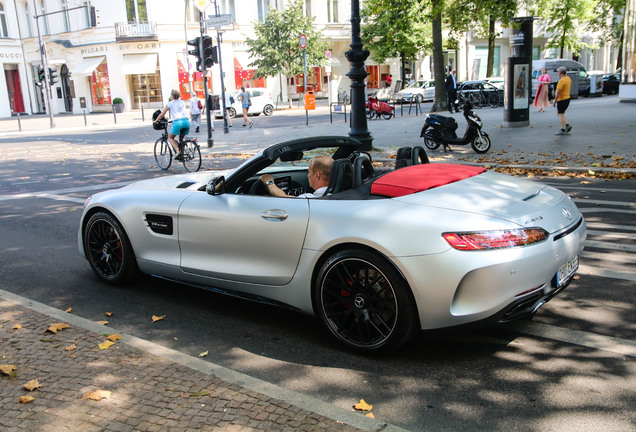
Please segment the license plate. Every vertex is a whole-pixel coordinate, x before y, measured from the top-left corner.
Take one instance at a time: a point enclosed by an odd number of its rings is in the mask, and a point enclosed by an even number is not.
[[[557,287],[560,287],[566,283],[579,268],[579,258],[577,255],[576,257],[562,265],[559,269],[557,273]]]

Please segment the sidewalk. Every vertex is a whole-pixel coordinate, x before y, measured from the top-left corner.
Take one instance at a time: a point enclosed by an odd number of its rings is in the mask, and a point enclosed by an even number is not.
[[[199,358],[193,358],[183,354],[125,334],[106,350],[98,347],[111,334],[117,334],[116,330],[0,290],[0,365],[11,365],[17,368],[9,375],[0,372],[0,403],[4,410],[0,418],[0,428],[3,432],[34,431],[199,431],[220,432],[257,431],[401,431],[396,428],[353,411],[349,412],[320,401],[229,370]],[[47,330],[52,324],[62,322],[71,325],[55,334]],[[30,392],[22,386],[35,378],[40,387]],[[105,398],[97,400],[86,397],[97,390]],[[34,397],[30,403],[20,403],[20,397]]]

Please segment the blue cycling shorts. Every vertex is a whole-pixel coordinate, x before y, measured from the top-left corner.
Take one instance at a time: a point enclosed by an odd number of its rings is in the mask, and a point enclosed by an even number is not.
[[[182,119],[177,119],[173,121],[170,131],[170,133],[176,136],[177,136],[181,133],[179,132],[183,129],[187,129],[185,131],[186,136],[189,133],[190,129],[190,120],[187,118],[180,118]]]

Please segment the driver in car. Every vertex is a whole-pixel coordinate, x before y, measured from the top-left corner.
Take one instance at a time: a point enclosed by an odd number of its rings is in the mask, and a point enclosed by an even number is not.
[[[315,191],[312,193],[303,193],[296,198],[316,198],[324,195],[329,184],[330,172],[333,160],[330,156],[324,155],[318,155],[311,159],[308,170],[308,179],[310,187]],[[269,194],[273,196],[282,197],[290,197],[285,192],[276,185],[272,176],[268,174],[265,174],[260,177],[260,181],[264,184]]]

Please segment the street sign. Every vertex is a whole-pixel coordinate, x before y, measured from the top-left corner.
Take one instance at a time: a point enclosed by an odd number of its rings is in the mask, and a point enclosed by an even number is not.
[[[205,28],[218,28],[227,25],[231,23],[231,14],[223,14],[221,15],[208,17],[205,22]]]
[[[301,49],[305,49],[307,45],[307,38],[305,34],[301,34],[299,40]]]
[[[201,12],[203,13],[206,8],[211,4],[211,0],[194,0],[193,3],[196,8]]]

